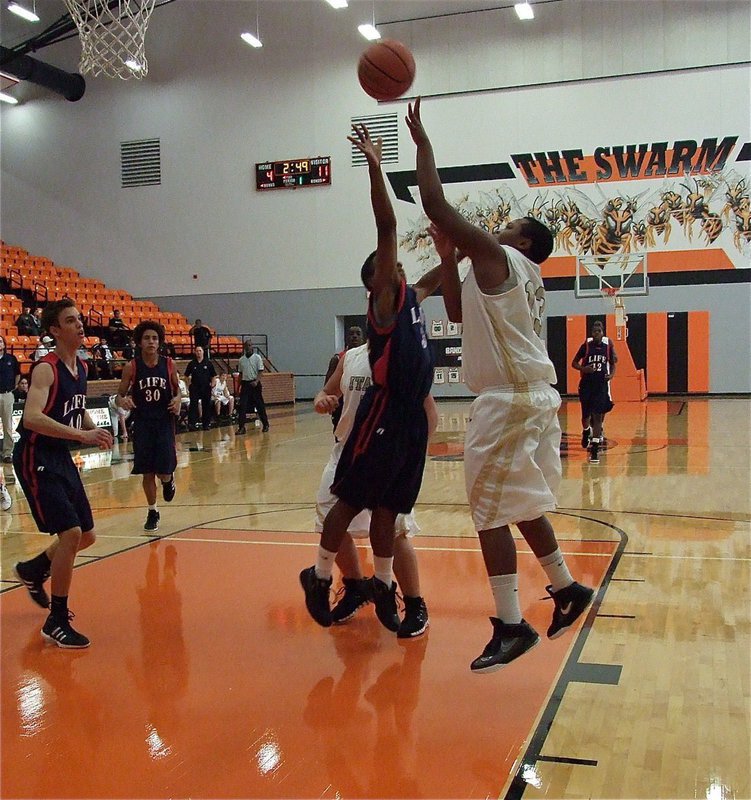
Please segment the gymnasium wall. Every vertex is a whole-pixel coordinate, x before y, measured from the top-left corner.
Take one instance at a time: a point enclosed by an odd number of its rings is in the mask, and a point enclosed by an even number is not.
[[[360,91],[353,68],[364,42],[355,31],[360,7],[336,15],[322,3],[261,2],[262,51],[251,51],[235,34],[256,24],[245,3],[180,1],[156,10],[146,40],[151,73],[143,83],[90,79],[85,97],[75,105],[26,83],[24,104],[2,110],[1,232],[3,239],[193,317],[199,316],[224,332],[261,331],[269,334],[271,355],[280,368],[302,374],[322,373],[337,345],[335,316],[360,313],[364,299],[357,285],[359,266],[375,240],[365,169],[352,166],[347,136],[351,117],[397,113],[399,160],[385,167],[393,189],[407,274],[416,279],[434,260],[420,233],[424,224],[412,175],[415,151],[402,121],[406,103],[376,104]],[[646,252],[656,276],[650,296],[629,301],[633,313],[705,311],[710,318],[707,374],[710,392],[751,392],[751,366],[725,344],[729,329],[747,351],[750,337],[749,241],[726,193],[748,196],[751,137],[748,64],[751,54],[748,4],[732,2],[562,2],[539,4],[532,25],[520,24],[511,9],[426,21],[388,24],[388,3],[377,3],[379,27],[412,47],[419,67],[414,92],[426,94],[423,115],[441,167],[461,167],[446,196],[490,228],[525,213],[552,214],[559,231],[557,251],[546,266],[549,315],[566,316],[601,313],[602,301],[573,299],[576,254],[587,248],[561,214],[573,204],[602,241],[619,225],[616,248]],[[254,190],[255,162],[316,155],[332,156],[333,186],[259,193]],[[160,186],[120,188],[120,142],[158,137],[163,172]],[[36,54],[47,61],[75,71],[79,49],[75,39]],[[299,378],[298,396],[311,396],[320,379]],[[669,197],[669,232],[652,222]],[[425,305],[428,319],[445,318],[438,298]],[[463,386],[444,385],[437,394],[463,394]]]

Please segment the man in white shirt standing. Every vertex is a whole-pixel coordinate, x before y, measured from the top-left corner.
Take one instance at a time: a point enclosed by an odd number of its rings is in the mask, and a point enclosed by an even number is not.
[[[252,340],[248,339],[244,343],[244,353],[238,361],[238,371],[240,375],[241,385],[238,413],[238,424],[237,435],[246,433],[245,423],[247,411],[251,408],[255,408],[261,422],[263,432],[268,432],[269,424],[262,392],[262,388],[260,375],[264,368],[263,360],[259,353],[253,352]]]
[[[463,323],[463,368],[468,387],[479,395],[471,407],[465,442],[465,481],[472,517],[478,534],[496,608],[496,616],[491,618],[494,633],[481,655],[471,663],[472,672],[483,673],[500,669],[539,643],[539,635],[522,617],[518,596],[517,553],[509,525],[516,524],[551,582],[547,589],[554,602],[553,618],[546,635],[555,639],[570,628],[592,602],[594,591],[573,581],[546,513],[556,509],[556,492],[561,478],[560,447],[561,432],[557,417],[560,398],[552,386],[557,378],[541,337],[545,293],[539,266],[553,251],[551,231],[534,218],[515,219],[495,236],[468,222],[445,198],[436,166],[431,144],[420,119],[420,98],[408,110],[407,124],[417,148],[417,180],[424,211],[433,224],[431,231],[443,267],[442,290],[449,320]],[[458,280],[457,251],[471,259],[471,268],[463,284]]]

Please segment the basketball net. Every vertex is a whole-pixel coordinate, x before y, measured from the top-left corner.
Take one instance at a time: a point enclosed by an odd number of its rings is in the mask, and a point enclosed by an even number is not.
[[[625,312],[625,308],[624,299],[621,295],[618,288],[605,285],[603,285],[602,290],[603,296],[610,298],[613,302],[614,315],[618,341],[625,341],[628,335],[627,323],[628,317]]]
[[[114,78],[129,79],[141,79],[148,74],[148,65],[145,53],[145,34],[156,0],[63,0],[78,29],[82,47],[79,69],[81,73],[96,76],[103,75]]]

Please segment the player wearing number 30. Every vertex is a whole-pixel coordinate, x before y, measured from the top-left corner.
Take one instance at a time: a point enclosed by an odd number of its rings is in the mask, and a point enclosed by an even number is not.
[[[131,474],[143,475],[143,487],[149,509],[143,530],[153,532],[158,531],[160,516],[157,506],[157,476],[161,482],[164,500],[169,503],[175,496],[174,471],[177,465],[175,442],[175,420],[180,411],[181,395],[173,360],[158,353],[166,335],[163,326],[153,321],[143,321],[134,329],[134,341],[139,350],[138,355],[124,367],[116,402],[119,407],[133,410],[133,430],[134,466]]]

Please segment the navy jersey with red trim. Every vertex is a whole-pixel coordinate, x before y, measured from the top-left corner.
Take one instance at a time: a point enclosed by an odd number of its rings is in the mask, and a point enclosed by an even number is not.
[[[157,364],[153,366],[147,366],[139,356],[132,360],[131,394],[135,406],[134,413],[135,419],[166,419],[170,418],[169,405],[173,396],[173,388],[171,384],[171,377],[173,369],[172,359],[160,355]]]
[[[53,370],[54,378],[49,390],[48,400],[43,410],[44,414],[58,423],[80,430],[83,426],[83,420],[86,410],[87,376],[87,367],[81,359],[76,356],[77,373],[75,377],[55,352],[50,352],[34,364],[32,371],[43,363],[49,364]],[[46,448],[67,450],[71,440],[43,435],[25,428],[22,417],[18,429],[21,444],[29,444]]]
[[[585,384],[593,386],[605,382],[610,373],[614,360],[614,351],[612,341],[607,337],[602,337],[601,343],[596,343],[593,338],[588,338],[580,347],[576,354],[575,360],[580,360],[585,365],[593,365],[596,370],[591,373],[582,373],[580,381]]]
[[[409,405],[421,405],[430,391],[433,378],[432,356],[428,343],[424,316],[414,290],[402,281],[398,299],[398,309],[395,321],[387,328],[378,328],[373,309],[374,297],[370,296],[367,324],[367,334],[373,382],[376,387],[387,388],[391,399],[402,401]]]

